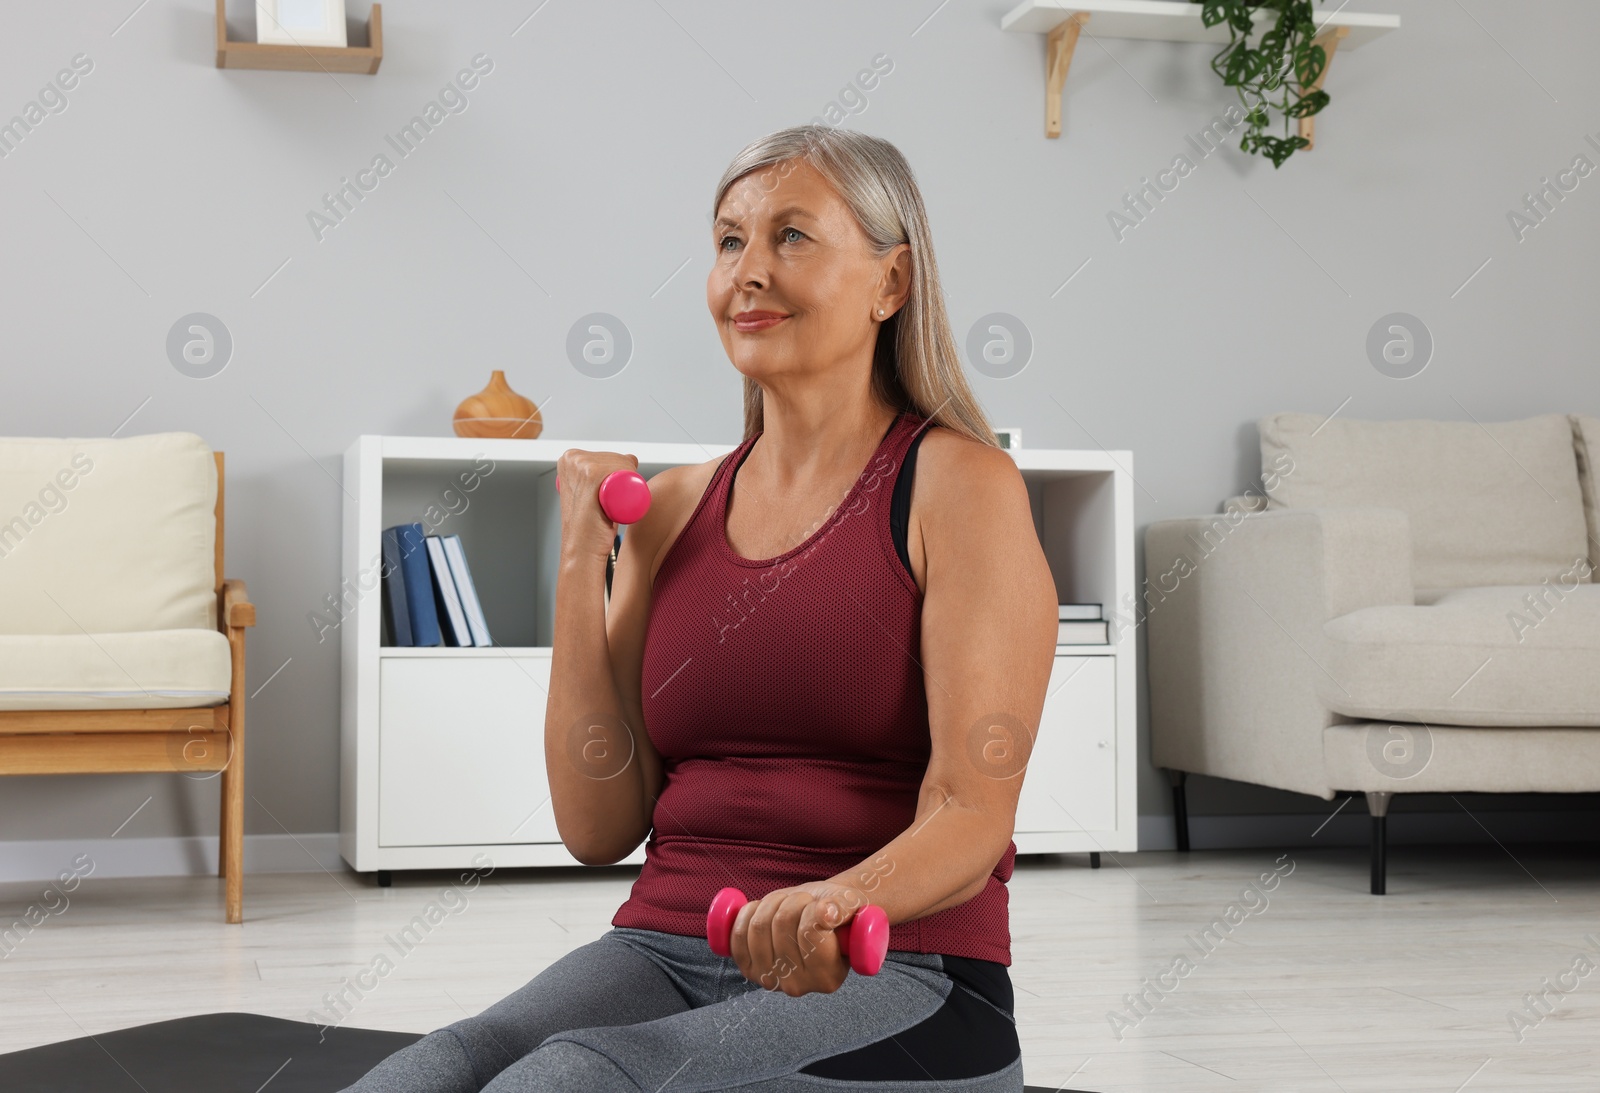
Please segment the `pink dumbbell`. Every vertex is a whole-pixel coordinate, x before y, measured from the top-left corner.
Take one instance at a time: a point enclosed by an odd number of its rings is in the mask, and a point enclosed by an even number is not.
[[[852,920],[833,930],[842,954],[848,958],[853,969],[861,975],[876,975],[882,967],[887,951],[890,932],[886,912],[877,905],[866,905],[856,912]],[[737,888],[725,887],[714,897],[707,914],[707,937],[709,946],[715,954],[726,957],[731,956],[731,931],[737,912],[749,901]]]
[[[602,481],[598,491],[599,502],[607,517],[617,524],[627,525],[637,522],[648,512],[651,502],[651,494],[646,480],[635,471],[624,469],[612,472]],[[556,489],[560,491],[559,475],[556,480]]]

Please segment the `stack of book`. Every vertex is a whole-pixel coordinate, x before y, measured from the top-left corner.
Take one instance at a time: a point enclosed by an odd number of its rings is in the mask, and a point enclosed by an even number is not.
[[[1107,621],[1103,618],[1102,605],[1098,603],[1059,604],[1058,625],[1058,645],[1076,645],[1109,644]]]
[[[383,531],[383,614],[385,627],[384,644],[394,646],[491,646],[492,642],[466,559],[460,535],[426,535],[421,523],[403,523]]]

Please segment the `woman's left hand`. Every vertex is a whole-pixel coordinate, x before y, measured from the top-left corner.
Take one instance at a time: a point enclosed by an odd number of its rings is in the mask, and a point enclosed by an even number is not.
[[[745,978],[768,990],[780,989],[792,997],[815,991],[830,993],[844,984],[849,968],[833,931],[871,901],[858,889],[828,881],[781,888],[743,906],[733,921],[730,942],[731,955]]]

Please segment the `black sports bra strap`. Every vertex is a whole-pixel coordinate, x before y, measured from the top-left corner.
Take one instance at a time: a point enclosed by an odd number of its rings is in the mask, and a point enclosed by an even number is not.
[[[890,521],[891,533],[896,552],[908,576],[913,576],[909,559],[907,542],[910,499],[918,446],[932,425],[919,429],[908,446],[898,472],[891,500]]]

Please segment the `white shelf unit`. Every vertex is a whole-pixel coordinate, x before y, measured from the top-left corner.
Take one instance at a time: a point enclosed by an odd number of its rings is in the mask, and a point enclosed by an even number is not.
[[[342,670],[340,844],[342,858],[360,872],[469,867],[479,852],[503,867],[578,865],[560,842],[549,806],[543,754],[543,723],[550,664],[560,520],[553,470],[568,448],[631,452],[644,475],[717,457],[734,446],[585,440],[508,440],[362,435],[345,451],[342,565],[348,610],[341,626]],[[1019,853],[1126,851],[1137,850],[1135,645],[1130,636],[1117,644],[1059,648],[1035,753],[1024,781],[1015,838]],[[1035,522],[1063,602],[1101,602],[1108,614],[1134,595],[1131,453],[1020,449],[1012,452],[1027,484]],[[429,534],[460,533],[495,648],[381,646],[381,532],[386,526],[420,521]],[[642,862],[642,846],[624,861]]]

